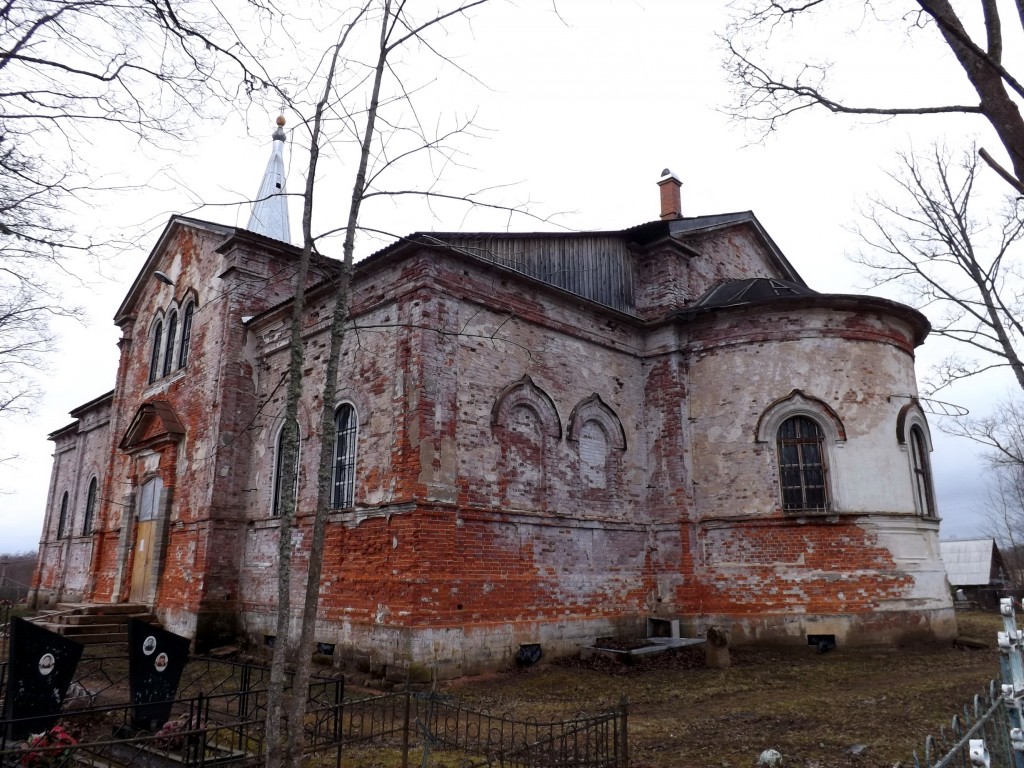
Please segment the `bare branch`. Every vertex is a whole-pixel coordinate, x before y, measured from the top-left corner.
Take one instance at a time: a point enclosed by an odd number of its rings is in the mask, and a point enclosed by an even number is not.
[[[897,283],[905,290],[909,302],[932,311],[933,333],[998,360],[991,365],[952,356],[936,369],[936,389],[995,366],[1008,366],[1024,390],[1024,366],[1019,351],[1024,341],[1020,285],[1009,257],[1015,255],[1024,232],[1024,217],[1016,200],[1006,200],[995,228],[985,219],[977,219],[972,209],[979,162],[973,149],[955,163],[947,150],[936,146],[926,161],[904,154],[902,173],[892,176],[901,194],[894,202],[876,197],[865,216],[866,226],[856,230],[868,248],[856,260],[873,270],[875,285]]]
[[[767,134],[777,129],[780,121],[806,110],[823,108],[834,114],[885,117],[960,113],[982,115],[998,136],[1012,164],[1015,189],[1024,183],[1024,122],[1016,100],[1024,99],[1024,84],[1003,63],[1003,29],[997,0],[979,0],[983,14],[985,39],[983,46],[973,40],[949,0],[917,0],[917,18],[911,21],[909,31],[922,35],[936,30],[978,98],[978,104],[919,105],[915,104],[852,104],[826,82],[833,67],[857,67],[855,61],[817,64],[809,61],[794,73],[776,74],[771,63],[773,35],[784,21],[789,29],[802,17],[814,18],[814,11],[828,7],[824,2],[785,3],[780,2],[736,4],[732,23],[723,38],[727,52],[726,69],[736,89],[736,100],[728,111],[735,117],[760,125]],[[1017,1],[1018,14],[1024,27],[1024,2]],[[818,37],[825,28],[823,19],[814,29]],[[874,4],[865,0],[865,11],[875,10]]]

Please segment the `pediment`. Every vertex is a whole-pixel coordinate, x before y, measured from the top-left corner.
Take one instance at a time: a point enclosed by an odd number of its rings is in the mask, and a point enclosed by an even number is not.
[[[178,442],[185,435],[185,430],[170,404],[162,399],[141,405],[120,442],[119,449],[130,453],[167,442]]]
[[[114,316],[115,323],[119,325],[134,316],[137,307],[155,283],[154,274],[157,270],[169,271],[170,266],[169,255],[173,250],[174,244],[186,233],[190,232],[225,238],[233,232],[234,228],[177,215],[171,218],[161,234]]]

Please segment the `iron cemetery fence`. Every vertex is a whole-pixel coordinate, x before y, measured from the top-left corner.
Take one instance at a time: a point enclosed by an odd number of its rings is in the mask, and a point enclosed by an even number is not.
[[[210,765],[257,765],[262,762],[267,670],[262,667],[201,659],[192,663],[178,696],[171,705],[171,719],[154,730],[142,730],[132,727],[136,706],[123,700],[128,668],[124,659],[111,655],[84,659],[61,710],[59,732],[73,735],[73,740],[51,738],[57,726],[25,741],[16,741],[8,736],[18,722],[5,715],[0,721],[0,766],[29,765],[88,764],[114,766],[146,765],[152,768],[187,768]],[[340,765],[340,724],[343,690],[343,679],[314,678],[309,687],[304,728],[303,749],[308,756],[317,756],[323,765]],[[6,701],[8,676],[7,664],[0,665],[0,705]]]
[[[1024,729],[1022,729],[1024,706],[1024,635],[1018,627],[1012,598],[1002,598],[999,605],[1005,628],[998,635],[1003,682],[1001,686],[991,682],[986,696],[975,696],[972,708],[964,707],[963,713],[952,717],[949,731],[942,729],[937,737],[931,735],[926,738],[923,751],[923,761],[915,751],[913,758],[915,768],[946,768],[950,766],[977,766],[981,768],[1024,768]]]
[[[50,728],[36,744],[7,737],[13,720],[0,718],[0,766],[62,764],[103,764],[109,766],[147,765],[151,768],[189,768],[201,766],[254,766],[262,764],[268,670],[260,666],[194,658],[185,670],[169,721],[155,731],[132,728],[135,707],[124,696],[128,678],[127,661],[120,655],[98,655],[82,658],[61,710],[58,728]],[[344,748],[360,746],[399,752],[402,766],[428,762],[431,752],[444,752],[465,767],[494,766],[505,768],[625,768],[628,764],[626,703],[605,713],[547,722],[472,709],[444,695],[407,692],[343,700],[343,679],[315,678],[309,688],[302,749],[316,765],[341,765]],[[0,712],[10,683],[8,665],[0,662]],[[74,735],[74,744],[50,737],[55,733]]]
[[[913,763],[916,768],[945,768],[955,766],[977,766],[1018,768],[1010,734],[1014,726],[1010,716],[1010,709],[996,682],[992,681],[986,694],[976,695],[971,706],[965,706],[962,712],[952,717],[949,729],[942,728],[938,735],[927,735],[920,756],[915,750]]]
[[[371,743],[382,744],[390,741],[402,750],[403,766],[407,765],[410,744],[417,744],[425,765],[431,751],[453,752],[464,756],[463,767],[500,766],[504,768],[626,768],[628,764],[628,708],[625,702],[609,712],[554,721],[541,721],[534,718],[516,719],[510,714],[497,714],[468,707],[447,695],[404,693],[389,694],[345,702],[342,716],[343,744]]]

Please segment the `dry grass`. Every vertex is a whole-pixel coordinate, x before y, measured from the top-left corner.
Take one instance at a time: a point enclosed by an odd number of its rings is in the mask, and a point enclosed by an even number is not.
[[[448,692],[471,706],[545,720],[608,710],[625,697],[629,704],[629,743],[632,768],[706,767],[753,768],[762,749],[775,748],[784,755],[786,768],[888,768],[911,765],[912,752],[921,750],[926,733],[936,733],[1000,672],[994,634],[1003,626],[998,614],[960,614],[961,634],[989,642],[987,650],[966,650],[958,647],[875,650],[838,649],[819,656],[813,648],[792,652],[734,652],[730,670],[706,670],[701,650],[680,651],[628,667],[613,663],[570,661],[459,681],[448,686]],[[402,756],[398,748],[370,745],[346,749],[343,764],[348,768],[399,768]],[[454,768],[468,756],[434,751],[427,763],[435,768]],[[411,765],[419,765],[422,752],[417,748],[409,755]],[[855,744],[864,746],[858,755],[850,753]],[[334,765],[327,759],[310,764]]]
[[[890,768],[901,761],[906,766],[915,748],[920,752],[926,734],[934,733],[1000,673],[994,633],[1003,625],[996,614],[961,615],[961,634],[990,642],[988,650],[965,650],[960,648],[869,650],[837,649],[821,656],[814,652],[734,653],[734,667],[720,671],[703,668],[699,652],[683,651],[636,666],[575,663],[549,664],[523,671],[461,681],[449,690],[472,705],[513,713],[517,718],[529,715],[550,718],[611,707],[624,695],[630,704],[629,737],[632,768],[711,766],[742,768],[755,765],[761,750],[774,747],[784,755],[786,768]],[[862,745],[859,755],[850,753],[853,746]]]

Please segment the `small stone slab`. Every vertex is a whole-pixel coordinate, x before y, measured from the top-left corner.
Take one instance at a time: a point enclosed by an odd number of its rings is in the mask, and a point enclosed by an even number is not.
[[[672,649],[699,645],[703,645],[706,641],[702,638],[647,638],[648,645],[628,650],[620,650],[591,646],[581,646],[581,658],[589,658],[595,655],[599,655],[618,660],[623,663],[633,663],[637,659],[662,653]]]

